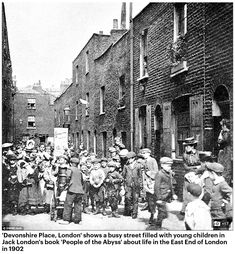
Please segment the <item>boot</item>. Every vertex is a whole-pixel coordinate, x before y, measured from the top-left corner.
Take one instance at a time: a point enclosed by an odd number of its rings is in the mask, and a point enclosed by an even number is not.
[[[141,211],[148,210],[149,207],[147,202],[145,205],[144,203],[144,206],[140,209]]]
[[[103,216],[106,216],[107,214],[105,210],[105,208],[103,208],[102,213]]]
[[[154,224],[154,214],[151,214],[149,221],[149,223],[150,225]]]
[[[95,212],[92,214],[96,215],[100,213],[100,207],[97,207]]]
[[[112,217],[116,218],[120,218],[120,214],[119,216],[118,213],[115,211],[113,211],[111,215],[112,215]]]
[[[137,214],[132,214],[132,219],[136,219],[137,218]]]
[[[84,204],[83,209],[83,213],[88,214],[90,214],[90,212],[88,208],[88,206],[87,208]]]

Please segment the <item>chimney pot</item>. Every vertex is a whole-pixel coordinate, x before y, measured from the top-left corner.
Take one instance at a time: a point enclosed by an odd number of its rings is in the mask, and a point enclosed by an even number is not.
[[[113,29],[118,29],[118,19],[113,19]]]
[[[121,16],[121,29],[126,29],[126,3],[124,2],[122,3]]]

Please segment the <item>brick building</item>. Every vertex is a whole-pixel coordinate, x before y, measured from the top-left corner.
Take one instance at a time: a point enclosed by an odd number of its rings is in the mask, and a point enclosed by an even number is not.
[[[13,116],[14,112],[14,97],[16,89],[12,79],[12,66],[8,39],[8,35],[6,19],[4,3],[2,3],[2,143],[8,142],[12,142],[14,137],[14,130],[13,128],[14,120]]]
[[[54,107],[53,102],[55,98],[51,95],[43,90],[39,81],[39,83],[33,85],[20,90],[16,92],[15,99],[15,141],[17,142],[22,140],[26,140],[30,137],[37,137],[38,142],[47,142],[49,137],[52,138],[54,135]]]
[[[142,147],[151,147],[157,160],[163,155],[175,158],[175,167],[179,178],[182,171],[180,164],[182,160],[183,146],[183,141],[186,137],[193,136],[199,140],[198,149],[216,152],[216,146],[219,130],[219,121],[223,118],[229,118],[232,122],[233,82],[233,3],[150,3],[134,18],[133,23],[134,42],[133,40],[134,88],[135,140],[136,151]]]
[[[129,34],[125,28],[125,15],[121,22],[121,29],[118,29],[117,20],[114,20],[113,28],[109,35],[105,35],[101,32],[98,34],[93,34],[87,43],[77,56],[73,62],[73,82],[55,101],[55,127],[65,127],[69,128],[69,138],[76,148],[83,142],[86,149],[99,155],[107,155],[107,148],[112,145],[113,138],[118,135],[122,137],[124,143],[129,147],[130,140],[129,135],[130,126],[129,95]]]

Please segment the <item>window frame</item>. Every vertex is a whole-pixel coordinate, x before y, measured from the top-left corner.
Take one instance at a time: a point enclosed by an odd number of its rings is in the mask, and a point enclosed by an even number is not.
[[[27,118],[27,129],[36,129],[36,117],[33,115],[29,115]],[[32,125],[34,126],[30,126],[29,123],[29,122],[34,123]],[[28,119],[33,118],[34,120],[33,122],[31,119],[31,121]]]
[[[100,89],[100,115],[103,114],[105,114],[104,104],[105,96],[105,86],[102,86]]]
[[[30,110],[32,109],[35,110],[36,108],[36,98],[27,98],[27,109],[31,109]],[[28,101],[32,100],[30,101],[34,100],[34,103],[31,102],[31,103]],[[34,104],[34,106],[31,105]]]
[[[187,32],[187,4],[185,3],[179,3],[181,2],[174,4],[174,37],[173,41],[176,42],[178,37],[180,35],[184,36]],[[180,16],[179,14],[180,10],[179,12],[180,7],[183,7],[183,15],[184,15],[182,20],[183,20],[184,25],[184,29],[183,34],[179,34],[179,29],[180,25],[179,16]]]
[[[148,75],[148,28],[146,28],[142,30],[140,37],[140,78],[147,77]]]
[[[86,76],[89,72],[89,51],[88,49],[85,53],[85,74]]]

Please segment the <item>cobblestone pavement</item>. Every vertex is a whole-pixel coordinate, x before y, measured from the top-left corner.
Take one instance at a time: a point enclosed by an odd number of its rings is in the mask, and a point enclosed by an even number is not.
[[[46,214],[28,215],[23,216],[19,215],[14,216],[10,214],[6,215],[3,219],[3,225],[7,225],[13,227],[22,227],[23,230],[30,230],[28,231],[37,230],[68,230],[72,231],[79,230],[120,230],[125,231],[132,230],[149,230],[148,220],[150,215],[148,211],[142,211],[140,210],[143,204],[139,204],[139,211],[137,219],[133,219],[122,215],[123,211],[123,205],[119,205],[119,214],[122,216],[119,218],[108,217],[112,210],[107,209],[107,216],[104,216],[101,214],[96,215],[90,214],[82,214],[82,222],[79,224],[74,224],[73,222],[68,225],[61,225],[58,221],[56,222],[50,220],[50,215]],[[181,208],[181,203],[177,202],[172,202],[169,207],[169,214],[168,218],[163,221],[163,230],[185,230],[184,223],[183,221],[178,219],[178,215]],[[155,217],[156,219],[157,214],[156,212]],[[152,227],[151,230],[155,230]]]

